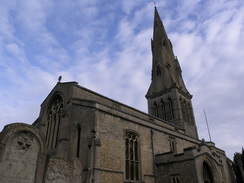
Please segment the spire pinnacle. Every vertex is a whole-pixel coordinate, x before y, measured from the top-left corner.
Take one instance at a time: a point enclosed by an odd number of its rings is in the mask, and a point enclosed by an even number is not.
[[[164,27],[163,23],[155,5],[154,23],[153,34],[153,38],[151,42],[152,50],[152,76],[151,83],[147,92],[146,97],[148,101],[148,110],[150,115],[160,118],[184,129],[184,123],[190,124],[189,129],[185,129],[187,134],[193,137],[197,138],[197,132],[195,128],[194,114],[193,113],[191,103],[191,99],[192,97],[188,91],[185,85],[182,77],[180,65],[178,61],[177,57],[174,56],[173,49],[171,42],[168,37]]]

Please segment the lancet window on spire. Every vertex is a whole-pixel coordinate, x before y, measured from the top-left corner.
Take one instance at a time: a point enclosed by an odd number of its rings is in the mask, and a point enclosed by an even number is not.
[[[161,75],[161,70],[159,66],[157,66],[156,70],[156,74],[159,75]]]
[[[154,26],[155,27],[159,26],[158,25],[157,21],[155,19]]]

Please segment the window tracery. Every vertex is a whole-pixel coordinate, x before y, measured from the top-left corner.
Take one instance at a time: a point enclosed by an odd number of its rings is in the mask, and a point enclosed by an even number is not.
[[[126,132],[125,140],[126,146],[126,180],[137,181],[139,181],[139,166],[140,162],[139,157],[139,136],[133,132]]]
[[[49,150],[57,148],[58,136],[59,132],[59,128],[61,117],[63,114],[63,100],[61,96],[57,95],[54,99],[49,108],[47,119],[47,125],[46,142],[47,146]]]

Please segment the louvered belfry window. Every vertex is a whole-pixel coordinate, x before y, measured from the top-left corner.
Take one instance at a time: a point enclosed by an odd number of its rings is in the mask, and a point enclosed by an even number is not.
[[[140,165],[139,156],[139,136],[136,134],[132,132],[127,132],[126,135],[125,139],[126,141],[126,180],[138,181],[139,179],[139,163]]]

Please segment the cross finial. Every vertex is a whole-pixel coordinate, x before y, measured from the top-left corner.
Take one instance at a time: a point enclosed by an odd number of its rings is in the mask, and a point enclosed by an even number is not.
[[[156,8],[156,2],[154,0],[154,5]]]

